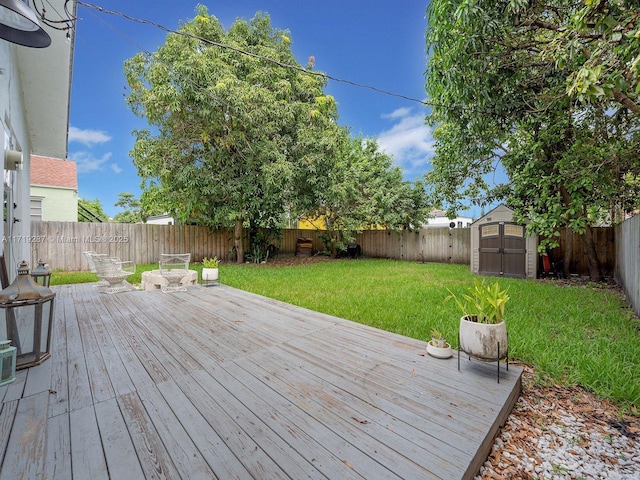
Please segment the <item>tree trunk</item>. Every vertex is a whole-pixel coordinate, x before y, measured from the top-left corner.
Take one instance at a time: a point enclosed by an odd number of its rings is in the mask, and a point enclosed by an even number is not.
[[[565,244],[563,262],[562,266],[564,278],[570,278],[571,273],[570,269],[570,265],[572,260],[573,254],[573,231],[567,227],[565,230]]]
[[[603,281],[603,277],[595,246],[592,229],[590,225],[586,225],[584,237],[585,249],[585,253],[587,257],[590,280],[598,282]]]
[[[234,242],[235,247],[236,251],[236,263],[240,264],[244,263],[243,233],[243,218],[238,218],[235,223]]]
[[[602,281],[603,277],[601,272],[601,268],[598,260],[594,242],[592,229],[587,220],[585,227],[585,232],[583,236],[584,239],[585,253],[587,257],[589,274],[592,281]],[[564,185],[560,185],[560,191],[565,204],[568,208],[571,204],[571,197]],[[565,267],[564,265],[565,273],[568,266],[565,261]],[[585,217],[587,216],[586,211],[582,213]]]

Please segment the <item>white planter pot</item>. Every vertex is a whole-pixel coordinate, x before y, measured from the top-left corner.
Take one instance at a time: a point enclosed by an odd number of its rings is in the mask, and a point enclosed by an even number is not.
[[[460,321],[459,339],[460,349],[467,354],[480,359],[495,361],[506,357],[508,349],[508,340],[506,326],[504,321],[497,324],[489,324],[479,323],[468,319],[469,317],[463,316]]]
[[[203,281],[217,281],[219,277],[219,269],[217,268],[203,268],[202,271],[202,277]]]
[[[453,355],[452,350],[450,344],[445,342],[444,346],[441,347],[436,345],[433,341],[429,341],[426,349],[428,354],[436,358],[444,359],[449,358]]]

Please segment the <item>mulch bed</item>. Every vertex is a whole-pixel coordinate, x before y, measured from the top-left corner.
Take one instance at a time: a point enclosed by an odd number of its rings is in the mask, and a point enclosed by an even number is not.
[[[524,470],[523,454],[539,463],[540,459],[533,442],[547,426],[553,423],[562,423],[562,418],[567,415],[577,418],[583,427],[585,433],[596,431],[608,432],[613,431],[634,441],[635,446],[640,444],[640,415],[636,412],[628,413],[612,402],[601,398],[579,386],[541,386],[534,383],[534,369],[525,365],[519,365],[523,370],[523,390],[521,396],[505,426],[498,435],[498,441],[494,445],[485,466],[488,467],[479,478],[485,479],[510,479],[517,478],[526,480],[536,478]]]

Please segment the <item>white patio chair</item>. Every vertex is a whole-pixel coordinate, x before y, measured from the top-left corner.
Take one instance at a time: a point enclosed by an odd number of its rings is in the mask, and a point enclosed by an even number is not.
[[[102,293],[109,293],[109,294],[135,290],[135,287],[126,281],[127,277],[135,273],[135,263],[131,261],[122,261],[117,258],[108,257],[107,255],[97,255],[92,257],[95,263],[96,273],[100,279],[105,281],[107,284],[100,288]]]
[[[174,254],[171,253],[167,254],[161,254],[159,263],[160,275],[167,280],[167,285],[162,286],[161,290],[166,293],[170,292],[185,291],[187,290],[186,286],[182,285],[182,281],[188,273],[191,254]]]
[[[96,256],[101,256],[106,257],[106,254],[99,254],[93,251],[84,251],[83,254],[87,260],[91,272],[97,275],[96,264],[94,258]],[[105,287],[109,285],[107,281],[101,278],[100,277],[96,285],[98,287]]]

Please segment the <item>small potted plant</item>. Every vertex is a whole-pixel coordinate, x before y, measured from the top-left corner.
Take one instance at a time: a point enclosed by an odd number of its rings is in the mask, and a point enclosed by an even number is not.
[[[434,327],[431,331],[432,339],[428,342],[427,347],[427,353],[437,358],[448,358],[452,356],[452,350],[450,344],[446,340],[443,335],[438,328]]]
[[[207,283],[217,281],[219,277],[219,261],[215,255],[214,257],[210,258],[203,258],[202,263],[203,267],[202,272],[202,280]]]
[[[506,357],[508,349],[508,340],[506,326],[504,319],[505,315],[505,305],[510,298],[507,289],[502,289],[497,281],[490,285],[483,280],[476,279],[473,287],[468,289],[468,293],[458,296],[449,291],[451,295],[446,299],[453,299],[461,310],[459,349],[470,355],[485,360],[497,360]]]
[[[444,348],[447,342],[444,336],[438,329],[434,327],[431,331],[431,338],[432,336],[431,344],[439,348]]]

